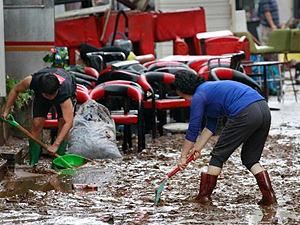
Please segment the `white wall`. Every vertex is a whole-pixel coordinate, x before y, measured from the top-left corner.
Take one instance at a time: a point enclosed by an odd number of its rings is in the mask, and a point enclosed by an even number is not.
[[[4,27],[3,10],[3,0],[0,0],[0,97],[6,96],[5,73],[5,56],[4,39]]]
[[[280,19],[280,23],[286,23],[293,15],[293,0],[278,0],[279,13]]]

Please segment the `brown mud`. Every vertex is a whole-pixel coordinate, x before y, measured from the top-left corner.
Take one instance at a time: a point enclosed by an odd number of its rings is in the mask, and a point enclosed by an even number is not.
[[[158,205],[154,205],[154,191],[163,177],[175,166],[184,134],[167,135],[157,138],[153,142],[148,139],[147,148],[139,154],[126,154],[122,160],[115,161],[109,160],[98,160],[96,164],[88,164],[78,170],[74,176],[60,176],[50,169],[51,162],[50,158],[44,158],[34,170],[23,165],[19,166],[8,174],[7,179],[0,183],[0,224],[6,225],[15,224],[22,224],[35,225],[42,224],[69,225],[130,224],[219,224],[226,225],[282,224],[293,225],[300,224],[300,156],[299,125],[300,121],[298,117],[300,108],[298,104],[285,102],[281,110],[272,112],[273,121],[270,133],[261,160],[262,165],[269,171],[278,200],[278,204],[270,207],[261,207],[256,204],[262,197],[254,178],[241,163],[238,149],[226,163],[212,196],[213,204],[206,206],[201,205],[193,201],[198,192],[200,172],[207,164],[214,141],[211,141],[204,151],[201,158],[187,166],[185,170],[180,172],[169,180],[161,196],[161,201]],[[98,186],[97,192],[71,188],[74,183],[89,183]]]

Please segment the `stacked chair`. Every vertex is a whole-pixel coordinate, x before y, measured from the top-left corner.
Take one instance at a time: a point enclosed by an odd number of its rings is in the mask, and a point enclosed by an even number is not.
[[[70,72],[75,76],[77,84],[76,96],[79,104],[92,99],[106,106],[110,111],[113,119],[117,125],[122,125],[123,129],[123,137],[122,150],[126,152],[133,147],[132,139],[133,133],[133,127],[136,127],[137,135],[137,151],[140,152],[145,148],[145,128],[148,124],[152,133],[153,139],[157,136],[156,132],[163,136],[163,127],[167,122],[167,111],[170,111],[170,115],[177,121],[175,117],[182,113],[180,116],[184,115],[186,121],[188,117],[190,102],[178,96],[172,88],[172,84],[175,79],[174,73],[180,70],[185,70],[193,73],[198,76],[203,76],[207,72],[207,80],[231,79],[235,76],[227,75],[230,74],[246,75],[238,71],[234,72],[239,67],[242,54],[238,54],[224,57],[220,56],[202,56],[198,58],[197,56],[186,56],[183,61],[175,59],[170,61],[159,60],[155,60],[141,64],[134,60],[130,61],[126,61],[123,52],[114,52],[112,53],[100,51],[98,52],[90,52],[86,54],[89,61],[88,65],[93,67],[86,67],[80,70],[74,70]],[[44,126],[48,129],[57,128],[58,122],[54,112],[53,114],[49,114],[49,118]],[[229,73],[222,70],[212,71],[216,67],[224,67],[231,68]],[[218,63],[212,63],[212,59],[217,59]],[[227,73],[226,77],[221,75]]]
[[[139,86],[135,85],[125,82],[107,82],[97,86],[91,91],[90,96],[91,98],[104,105],[111,111],[111,115],[116,124],[120,125],[124,125],[123,142],[122,148],[124,152],[132,147],[132,134],[131,125],[137,125],[138,145],[138,152],[141,152],[145,147],[144,119],[143,95],[143,91]],[[113,110],[113,106],[108,102],[115,101],[116,98],[121,107],[116,109],[122,109],[120,110]]]
[[[296,51],[298,45],[300,44],[296,44],[297,40],[295,38],[297,35],[296,31],[293,31],[289,29],[279,29],[273,31],[270,36],[267,44],[262,46],[257,44],[254,40],[253,36],[248,32],[236,32],[235,35],[238,36],[246,36],[250,44],[250,53],[254,55],[260,55],[265,56],[269,54],[283,54],[284,56],[284,63],[283,65],[284,71],[288,70],[293,90],[295,97],[296,102],[297,100],[297,95],[294,83],[294,80],[290,69],[288,57],[288,53],[290,53],[294,51]],[[280,82],[280,88],[282,88],[281,84],[283,79],[280,74],[280,78],[279,84]],[[296,50],[292,50],[294,47],[291,47],[295,45],[295,49]],[[293,45],[291,44],[293,41]]]

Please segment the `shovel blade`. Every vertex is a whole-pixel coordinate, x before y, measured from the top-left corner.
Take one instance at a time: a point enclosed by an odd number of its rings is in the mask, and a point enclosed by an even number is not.
[[[166,184],[167,180],[166,180],[164,181],[163,181],[155,191],[155,204],[158,204],[160,201],[161,194],[164,189],[164,188]]]

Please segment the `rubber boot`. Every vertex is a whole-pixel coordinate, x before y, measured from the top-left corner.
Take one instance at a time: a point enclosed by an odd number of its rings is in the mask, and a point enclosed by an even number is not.
[[[65,155],[66,150],[68,143],[68,141],[67,140],[63,140],[58,149],[56,153],[59,155]]]
[[[37,164],[40,157],[41,151],[42,151],[41,149],[41,145],[30,139],[29,140],[29,163],[31,166],[35,166]]]
[[[196,197],[196,201],[203,204],[211,203],[211,195],[216,185],[218,176],[208,174],[204,172],[201,173],[200,186],[200,190],[198,196]]]
[[[261,192],[262,192],[263,197],[262,198],[258,203],[260,205],[270,205],[276,203],[277,203],[275,193],[272,187],[269,175],[267,171],[263,171],[255,175],[256,180]]]

